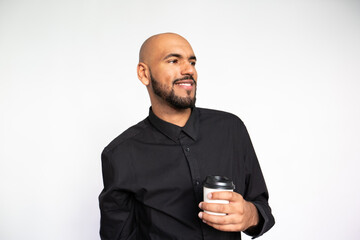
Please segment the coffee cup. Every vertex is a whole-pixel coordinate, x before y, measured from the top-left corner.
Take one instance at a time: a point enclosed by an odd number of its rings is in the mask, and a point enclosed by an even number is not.
[[[232,191],[235,189],[235,185],[233,184],[232,180],[226,177],[222,176],[207,176],[203,184],[203,194],[204,202],[212,203],[229,204],[229,200],[214,200],[208,199],[208,194],[213,192],[228,191]],[[224,213],[218,213],[214,212],[206,211],[204,212],[215,215],[227,215]]]

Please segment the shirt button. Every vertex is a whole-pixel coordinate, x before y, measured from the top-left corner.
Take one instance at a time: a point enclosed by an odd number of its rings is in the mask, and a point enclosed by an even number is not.
[[[190,152],[190,148],[188,147],[184,150],[186,150],[186,152]]]
[[[201,183],[197,180],[195,182],[196,187],[197,186]]]

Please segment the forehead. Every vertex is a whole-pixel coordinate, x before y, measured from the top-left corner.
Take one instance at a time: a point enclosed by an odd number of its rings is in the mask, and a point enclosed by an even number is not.
[[[195,55],[192,48],[190,44],[184,39],[180,37],[174,36],[170,36],[172,37],[166,37],[159,39],[155,42],[154,52],[153,52],[155,56],[154,57],[161,60],[163,58],[170,54],[177,54],[183,57],[187,58]]]

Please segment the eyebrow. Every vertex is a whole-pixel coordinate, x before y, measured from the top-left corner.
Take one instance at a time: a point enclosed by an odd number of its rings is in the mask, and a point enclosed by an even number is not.
[[[166,56],[165,56],[163,60],[165,60],[172,57],[181,58],[182,58],[182,55],[175,53],[171,53],[169,54]],[[192,55],[194,56],[190,56],[188,60],[195,60],[196,62],[196,56]]]
[[[197,61],[196,56],[193,56],[189,57],[189,60],[195,60],[196,62],[196,59]]]

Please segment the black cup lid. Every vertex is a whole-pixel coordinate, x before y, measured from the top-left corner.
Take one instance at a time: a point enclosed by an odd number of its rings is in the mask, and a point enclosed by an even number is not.
[[[218,189],[224,189],[231,190],[235,189],[235,185],[233,184],[232,180],[226,177],[222,176],[207,176],[204,182],[203,186],[207,188]]]

